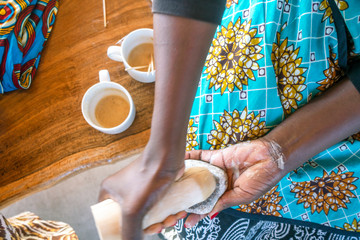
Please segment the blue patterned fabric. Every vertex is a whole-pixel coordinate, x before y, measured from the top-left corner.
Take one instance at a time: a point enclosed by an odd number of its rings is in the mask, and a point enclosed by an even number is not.
[[[0,57],[1,61],[0,70],[0,93],[8,92],[18,89],[25,89],[29,88],[40,61],[40,55],[52,29],[58,9],[58,0],[8,0],[6,1],[0,1]]]
[[[295,111],[334,85],[346,73],[339,66],[339,53],[338,34],[334,24],[331,8],[326,0],[252,0],[248,1],[228,0],[222,23],[217,30],[207,57],[190,117],[187,140],[187,150],[200,149],[220,149],[244,141],[256,139],[263,136]],[[334,228],[360,232],[360,202],[359,198],[360,180],[360,133],[356,133],[314,157],[297,169],[289,173],[270,191],[259,199],[248,205],[234,206],[236,210],[253,214],[267,215],[315,223]],[[351,62],[357,60],[360,54],[360,2],[356,0],[334,0],[348,28],[348,43],[351,50],[347,53]]]

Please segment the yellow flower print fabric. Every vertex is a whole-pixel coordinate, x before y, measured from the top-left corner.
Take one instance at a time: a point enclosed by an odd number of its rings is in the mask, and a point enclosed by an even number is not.
[[[339,66],[339,46],[337,32],[328,0],[302,0],[300,5],[299,0],[254,0],[246,1],[228,0],[222,22],[215,34],[203,70],[192,109],[186,142],[187,150],[202,149],[211,150],[222,149],[238,143],[262,137],[278,125],[293,113],[313,99],[319,96],[340,81],[345,72]],[[360,133],[355,133],[346,139],[318,154],[283,178],[277,185],[266,194],[252,203],[233,207],[239,211],[311,222],[349,231],[359,231],[360,203],[359,197],[360,181]],[[348,28],[350,48],[349,58],[355,59],[360,56],[360,11],[360,2],[356,0],[334,0]]]
[[[343,227],[344,228],[340,227],[336,227],[339,229],[340,229],[352,232],[360,232],[360,221],[356,221],[358,220],[354,218],[352,222],[346,222]]]
[[[282,199],[281,195],[280,197],[280,192],[276,191],[278,187],[279,186],[275,186],[267,193],[258,199],[251,203],[246,205],[239,205],[238,210],[241,211],[249,213],[260,214],[275,216],[279,217],[280,215],[281,217],[280,211],[283,207],[280,203]]]
[[[197,137],[196,132],[198,128],[195,126],[194,125],[194,119],[190,119],[188,126],[187,134],[186,139],[186,151],[196,150],[194,148],[198,146],[198,142],[196,141]]]
[[[206,68],[205,73],[208,73],[207,80],[210,80],[209,88],[215,87],[215,90],[221,89],[221,94],[223,94],[227,88],[229,92],[233,92],[236,86],[239,90],[243,90],[243,85],[248,85],[248,79],[255,80],[254,71],[259,69],[259,64],[256,62],[264,56],[260,53],[262,48],[259,44],[262,38],[256,36],[258,30],[254,28],[250,29],[251,23],[251,19],[249,22],[245,21],[241,24],[241,17],[235,22],[237,23],[230,22],[226,28],[222,26],[216,38],[214,38],[205,64]]]
[[[324,75],[325,78],[318,82],[317,82],[320,86],[316,88],[322,92],[323,92],[327,89],[335,84],[342,76],[343,75],[340,67],[338,64],[338,60],[334,60],[336,59],[336,54],[331,54],[330,57],[327,58],[329,67],[323,71]]]
[[[332,13],[329,2],[327,0],[323,0],[320,5],[319,9],[322,11],[324,11],[322,21],[325,21],[326,19],[330,19],[330,23],[333,23],[334,21],[332,14]],[[348,1],[342,0],[334,0],[338,8],[343,11],[344,10],[346,10],[349,6],[347,2]]]
[[[342,172],[335,173],[333,170],[330,175],[325,170],[322,177],[317,177],[313,180],[301,182],[294,182],[292,186],[291,192],[295,194],[295,198],[298,198],[297,204],[303,203],[305,208],[310,208],[312,215],[315,211],[319,214],[322,210],[327,216],[330,209],[336,211],[340,208],[347,208],[347,203],[350,203],[350,198],[356,198],[356,195],[354,193],[357,188],[353,183],[355,181],[359,179],[353,176],[353,172],[340,173]]]
[[[282,105],[286,114],[290,114],[294,108],[294,110],[298,109],[298,104],[303,98],[302,91],[306,90],[305,78],[303,75],[307,69],[300,66],[302,62],[302,58],[298,56],[300,48],[294,49],[294,44],[288,45],[288,40],[287,38],[281,42],[280,39],[280,32],[275,33],[277,37],[275,43],[273,43],[273,47],[271,55],[271,59],[274,66],[275,73],[277,78],[278,90]]]
[[[265,122],[260,120],[260,113],[255,116],[254,112],[248,113],[246,106],[241,113],[235,109],[231,115],[226,111],[224,111],[224,115],[220,117],[219,121],[214,120],[215,129],[210,132],[209,140],[207,142],[211,145],[210,149],[213,150],[221,149],[240,142],[250,140],[256,139],[264,135],[269,130],[265,128]]]

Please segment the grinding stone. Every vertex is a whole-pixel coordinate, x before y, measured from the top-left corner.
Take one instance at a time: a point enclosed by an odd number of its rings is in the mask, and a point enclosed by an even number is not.
[[[219,198],[220,198],[227,188],[227,175],[224,170],[218,167],[206,162],[197,160],[185,160],[185,171],[187,168],[198,167],[206,167],[214,176],[216,183],[216,187],[213,193],[204,201],[194,205],[191,207],[185,210],[186,212],[190,213],[201,214],[205,214],[209,213],[213,209]]]

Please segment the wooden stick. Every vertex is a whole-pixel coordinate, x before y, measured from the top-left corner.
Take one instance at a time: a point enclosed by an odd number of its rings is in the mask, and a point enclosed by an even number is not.
[[[153,58],[151,54],[151,61],[148,67],[147,75],[151,74],[149,73],[153,71]]]
[[[103,9],[104,23],[104,27],[108,26],[107,25],[106,20],[106,5],[105,0],[103,0]]]
[[[135,70],[143,68],[146,68],[148,66],[139,66],[135,67],[130,67],[125,69],[126,71],[129,70],[134,69]]]
[[[151,64],[148,65],[147,76],[148,76],[151,70]]]
[[[153,55],[151,55],[151,71],[154,71],[154,66]]]

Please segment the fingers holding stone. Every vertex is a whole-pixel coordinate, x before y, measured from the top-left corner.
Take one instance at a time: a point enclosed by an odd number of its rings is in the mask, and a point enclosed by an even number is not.
[[[202,215],[196,214],[190,214],[187,218],[184,224],[184,227],[187,228],[192,228],[194,226],[201,220],[208,215],[204,214]]]
[[[178,220],[185,218],[187,215],[188,214],[184,211],[182,211],[178,213],[173,215],[168,216],[163,222],[154,224],[145,229],[144,232],[146,234],[156,234],[160,232],[161,232],[162,229],[169,227],[171,227],[177,224]]]
[[[156,234],[161,232],[164,227],[162,223],[157,223],[155,224],[154,224],[145,229],[144,232],[146,234]]]

